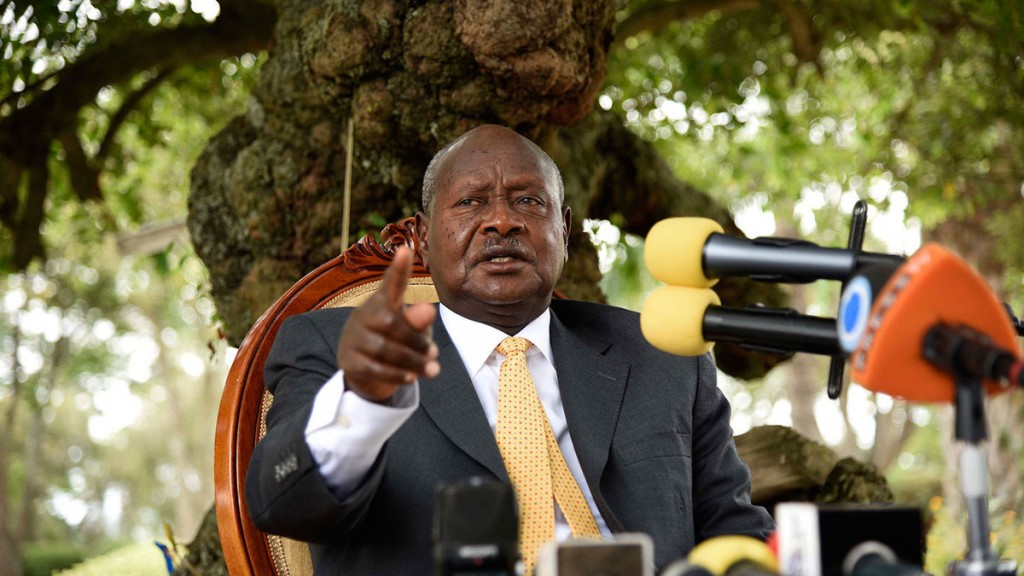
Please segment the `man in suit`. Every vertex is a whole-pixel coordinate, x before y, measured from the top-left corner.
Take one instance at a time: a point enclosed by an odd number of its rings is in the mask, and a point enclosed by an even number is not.
[[[276,398],[267,419],[268,431],[253,453],[245,490],[251,515],[262,530],[308,541],[318,574],[429,574],[432,561],[431,528],[436,487],[479,475],[513,483],[523,511],[531,473],[523,474],[511,453],[518,434],[509,423],[520,411],[509,408],[506,362],[525,355],[531,401],[546,416],[551,470],[569,470],[540,506],[521,513],[543,527],[541,540],[585,535],[609,538],[616,532],[645,532],[653,538],[658,567],[685,555],[698,541],[720,534],[743,534],[765,538],[774,525],[766,512],[749,501],[749,471],[736,454],[729,425],[729,405],[718,389],[710,357],[676,357],[656,350],[642,338],[637,314],[610,306],[552,299],[552,290],[566,260],[570,217],[557,167],[539,147],[509,129],[482,125],[454,141],[436,155],[424,177],[424,210],[416,215],[421,258],[433,277],[441,305],[401,305],[413,261],[411,251],[399,249],[377,292],[359,308],[325,310],[293,317],[282,326],[266,364],[266,384]],[[525,339],[525,351],[508,351],[509,335]],[[535,546],[523,544],[527,567],[532,564]],[[559,489],[576,496],[564,500]]]

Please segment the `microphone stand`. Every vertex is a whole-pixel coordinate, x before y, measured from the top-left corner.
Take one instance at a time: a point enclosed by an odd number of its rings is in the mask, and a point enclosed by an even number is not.
[[[860,199],[855,204],[851,214],[851,225],[848,238],[847,249],[856,254],[862,250],[868,211],[868,206],[866,200]],[[831,355],[828,375],[827,392],[829,399],[836,400],[841,396],[843,387],[843,380],[845,368],[845,357],[841,354]],[[840,295],[845,290],[848,279],[841,284]]]
[[[987,438],[982,377],[987,375],[978,373],[975,363],[963,357],[959,345],[950,345],[949,339],[930,337],[932,333],[924,339],[922,352],[930,363],[953,373],[955,385],[955,439],[964,444],[960,457],[960,486],[965,500],[968,519],[968,551],[964,559],[951,562],[947,567],[947,576],[1013,576],[1017,573],[1016,562],[1012,560],[1001,560],[991,548],[989,540],[989,525],[988,502],[989,481],[987,452],[982,444]],[[933,330],[949,331],[948,327],[938,325]]]

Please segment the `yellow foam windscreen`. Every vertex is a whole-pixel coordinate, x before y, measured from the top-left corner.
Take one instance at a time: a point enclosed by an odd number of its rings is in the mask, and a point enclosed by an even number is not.
[[[719,576],[726,574],[733,566],[740,562],[752,562],[772,572],[778,573],[779,569],[778,561],[772,549],[765,543],[752,537],[739,535],[731,535],[710,538],[698,544],[686,558],[690,563],[705,568],[713,574]]]
[[[704,244],[712,233],[723,233],[722,227],[711,219],[692,217],[676,217],[663,220],[655,224],[646,236],[644,254],[646,267],[653,276],[666,284],[702,288],[712,287],[718,280],[705,277],[702,265],[702,256]]]
[[[716,293],[707,288],[695,288],[683,286],[663,286],[654,290],[647,298],[641,311],[641,327],[643,335],[650,344],[666,352],[683,356],[692,356],[704,354],[712,348],[713,343],[703,340],[703,316],[710,305],[720,306],[720,300]]]

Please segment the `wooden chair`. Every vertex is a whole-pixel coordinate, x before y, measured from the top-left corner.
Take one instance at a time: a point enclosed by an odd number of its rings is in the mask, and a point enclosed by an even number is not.
[[[417,249],[414,218],[407,218],[384,228],[380,243],[367,235],[343,253],[302,278],[258,319],[242,342],[228,375],[218,414],[215,445],[215,502],[219,533],[228,570],[231,575],[282,576],[300,576],[312,573],[309,551],[305,544],[259,531],[251,521],[244,496],[245,479],[253,447],[266,432],[265,416],[274,398],[263,387],[263,366],[272,343],[283,321],[291,315],[323,308],[359,305],[375,290],[396,249],[402,245]],[[407,303],[437,302],[437,295],[428,272],[417,258],[406,294]]]

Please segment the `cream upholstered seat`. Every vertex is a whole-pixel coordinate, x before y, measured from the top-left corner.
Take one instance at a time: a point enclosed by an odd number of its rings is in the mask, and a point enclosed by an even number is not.
[[[265,417],[274,397],[263,387],[263,365],[281,323],[291,315],[323,308],[359,305],[375,291],[396,248],[404,244],[416,249],[414,219],[408,218],[384,228],[380,242],[366,236],[337,257],[305,276],[275,302],[254,325],[243,341],[229,372],[218,413],[215,447],[215,492],[218,526],[226,564],[231,575],[286,576],[303,576],[313,573],[307,544],[260,532],[250,519],[244,497],[245,478],[253,448],[266,431]],[[408,303],[437,302],[437,294],[428,273],[417,259],[405,298]]]

